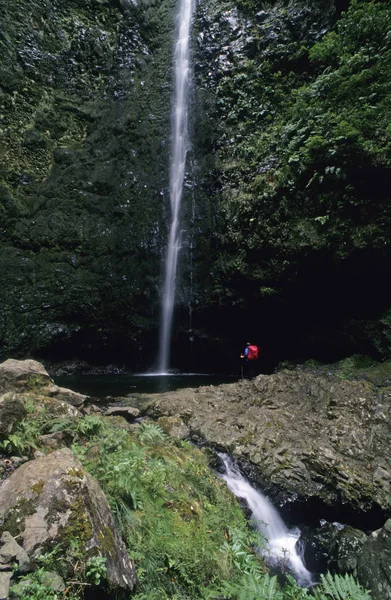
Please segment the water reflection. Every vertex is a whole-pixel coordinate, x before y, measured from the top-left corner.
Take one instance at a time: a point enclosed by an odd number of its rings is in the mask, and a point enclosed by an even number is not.
[[[196,388],[207,385],[218,385],[222,383],[231,383],[236,379],[215,375],[187,373],[178,374],[142,373],[130,375],[71,375],[54,377],[55,383],[60,386],[65,387],[77,392],[99,398],[103,398],[109,396],[118,397],[124,397],[146,393],[162,393],[179,389],[188,388]]]

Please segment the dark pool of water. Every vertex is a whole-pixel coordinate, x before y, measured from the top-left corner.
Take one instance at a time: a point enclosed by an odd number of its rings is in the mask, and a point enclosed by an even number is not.
[[[54,377],[54,382],[58,385],[80,393],[99,398],[103,398],[108,396],[117,397],[124,397],[146,393],[159,393],[176,390],[184,388],[196,388],[207,385],[218,385],[222,383],[231,383],[237,380],[237,378],[200,374],[151,375],[145,374],[136,374],[134,375],[71,375]]]

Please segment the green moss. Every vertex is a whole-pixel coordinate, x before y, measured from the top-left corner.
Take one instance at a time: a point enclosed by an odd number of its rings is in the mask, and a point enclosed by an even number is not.
[[[72,542],[77,541],[78,544],[84,547],[91,540],[93,533],[93,526],[89,515],[86,509],[85,504],[81,498],[77,498],[67,507],[71,512],[68,518],[67,524],[61,528],[60,539],[62,544],[63,544],[67,547],[71,546]]]
[[[74,467],[70,469],[65,473],[73,478],[80,479],[78,480],[83,479],[84,475],[83,471],[80,468]]]
[[[9,531],[13,537],[16,537],[24,531],[25,527],[25,518],[35,513],[35,508],[34,503],[31,499],[23,498],[22,497],[8,513],[7,517],[1,526],[4,531]]]
[[[26,384],[27,389],[32,391],[36,391],[43,387],[47,385],[48,381],[46,377],[42,375],[37,374],[33,374],[29,376],[29,377]]]
[[[113,558],[115,557],[115,542],[113,534],[111,530],[108,525],[104,525],[102,529],[100,529],[97,535],[97,538],[101,547],[103,551],[103,555]]]
[[[45,482],[42,480],[40,480],[31,486],[31,490],[39,496],[41,495],[45,486]]]

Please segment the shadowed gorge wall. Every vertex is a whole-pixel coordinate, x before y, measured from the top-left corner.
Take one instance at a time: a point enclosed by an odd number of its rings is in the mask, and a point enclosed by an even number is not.
[[[210,303],[217,318],[209,319],[220,333],[225,330],[233,340],[255,339],[266,348],[271,360],[280,356],[335,359],[357,351],[383,357],[389,355],[390,296],[386,282],[390,274],[389,203],[390,160],[389,147],[390,98],[387,87],[390,80],[390,8],[388,3],[357,1],[336,21],[340,8],[323,2],[240,3],[241,11],[227,3],[201,2],[198,6],[198,53],[196,63],[198,86],[207,120],[210,149],[204,157],[205,193],[213,196],[215,219],[213,238],[215,260],[210,271]]]
[[[22,10],[19,2],[10,2],[2,8],[3,31],[2,48],[7,57],[1,75],[2,132],[4,151],[1,174],[2,224],[1,276],[3,313],[1,327],[3,350],[20,354],[54,348],[55,352],[80,352],[122,355],[139,349],[141,331],[145,337],[156,322],[162,246],[164,242],[163,203],[167,181],[171,49],[175,19],[173,3],[117,3],[92,1],[86,2],[31,2]]]

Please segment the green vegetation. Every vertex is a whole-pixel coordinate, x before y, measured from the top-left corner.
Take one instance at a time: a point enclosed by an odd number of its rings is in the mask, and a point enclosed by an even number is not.
[[[233,74],[222,78],[218,87],[218,108],[225,121],[221,124],[219,163],[228,182],[221,204],[226,226],[221,233],[222,241],[245,249],[236,261],[235,268],[241,267],[238,261],[242,255],[242,270],[250,269],[254,252],[254,264],[262,249],[279,248],[287,256],[300,248],[317,249],[334,246],[337,257],[347,257],[354,248],[364,248],[370,243],[385,251],[388,244],[384,228],[385,211],[388,191],[382,187],[391,158],[388,147],[391,142],[388,130],[391,108],[389,94],[391,44],[390,7],[384,2],[353,0],[349,10],[338,23],[336,29],[312,46],[299,48],[292,44],[290,50],[294,52],[284,62],[277,56],[274,61],[242,60],[235,65]],[[258,271],[252,268],[253,275],[263,281],[262,262],[258,263]],[[376,174],[377,190],[370,184],[370,178]],[[228,144],[228,138],[236,134],[235,145]],[[300,72],[296,63],[300,53]],[[222,267],[227,263],[223,255]],[[379,214],[374,215],[374,204]]]
[[[281,589],[278,585],[276,576],[272,577],[268,575],[261,578],[253,575],[244,575],[239,585],[233,586],[227,582],[224,587],[223,596],[213,596],[230,600],[303,600],[312,598],[316,600],[370,600],[370,595],[354,579],[351,575],[340,576],[328,574],[325,576],[322,575],[320,584],[314,588],[313,593],[305,589],[298,587],[292,577],[288,576],[286,585]]]
[[[389,355],[391,345],[388,333],[390,296],[383,291],[390,261],[390,153],[391,9],[389,3],[375,0],[354,0],[333,28],[323,2],[303,3],[299,1],[282,9],[280,3],[265,2],[258,21],[252,11],[261,9],[258,3],[244,2],[252,17],[245,35],[251,35],[251,50],[237,53],[221,50],[228,65],[213,79],[217,97],[207,107],[213,141],[207,184],[215,189],[214,258],[210,271],[211,299],[219,315],[224,308],[231,316],[234,305],[241,330],[262,319],[259,334],[270,346],[280,336],[288,354],[297,353],[298,339],[309,357],[333,345],[346,353],[361,352],[384,358]],[[207,61],[199,76],[200,85],[210,90],[212,75]],[[224,17],[216,7],[209,18],[222,21]],[[230,44],[228,35],[222,43]]]
[[[207,456],[185,443],[174,443],[155,424],[145,424],[132,436],[125,431],[112,429],[105,423],[98,436],[91,436],[87,443],[74,445],[73,449],[86,467],[99,481],[105,492],[121,526],[122,533],[136,565],[139,583],[135,598],[166,599],[204,598],[208,588],[224,580],[237,580],[241,574],[240,565],[236,559],[235,542],[240,536],[243,554],[253,556],[253,563],[259,563],[252,550],[253,534],[248,530],[236,501],[232,499],[224,484],[215,477],[209,468]]]
[[[103,584],[106,577],[105,559],[99,556],[93,557],[86,561],[79,550],[75,539],[74,545],[66,558],[63,549],[59,547],[54,548],[50,553],[42,554],[37,558],[38,564],[43,565],[32,573],[19,578],[18,583],[12,586],[12,597],[21,600],[59,600],[65,598],[71,600],[79,600],[84,597],[85,587],[96,586]],[[53,568],[56,574],[68,571],[71,563],[75,577],[69,582],[67,588],[63,585],[58,585],[57,577],[53,577]]]

